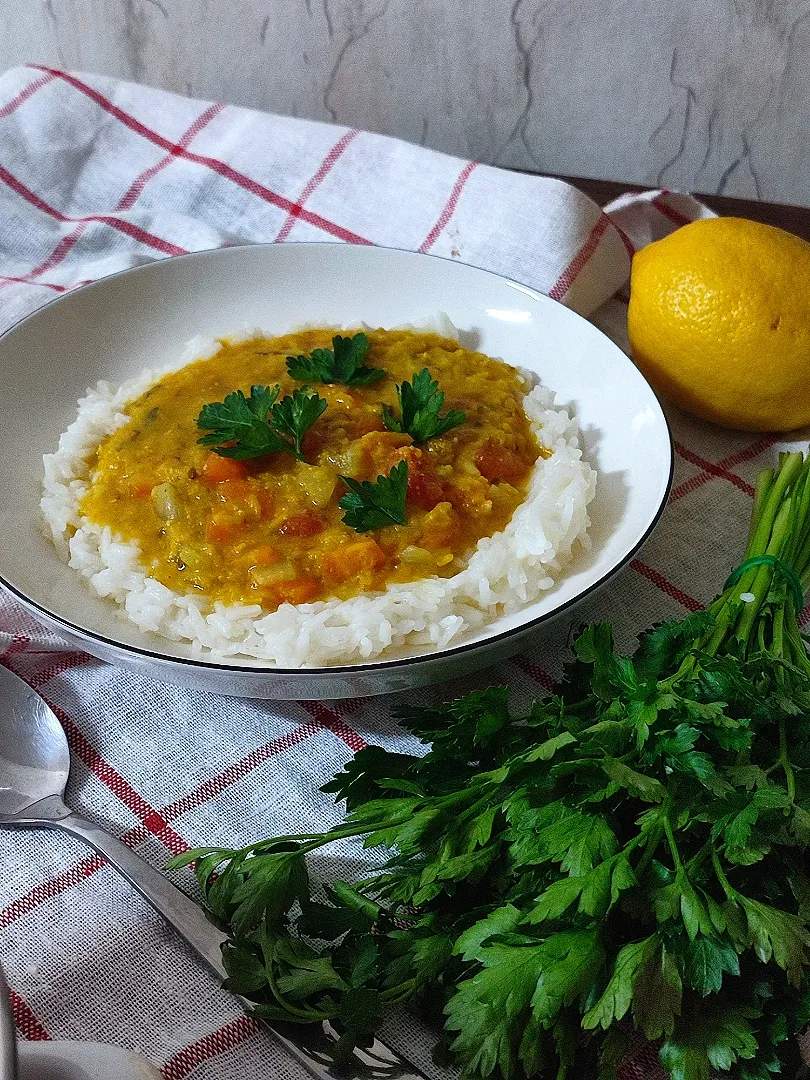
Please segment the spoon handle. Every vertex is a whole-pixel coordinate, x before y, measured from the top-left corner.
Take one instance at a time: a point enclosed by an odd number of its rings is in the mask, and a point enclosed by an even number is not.
[[[228,937],[209,921],[200,907],[134,851],[102,828],[74,813],[70,813],[53,823],[88,843],[114,866],[176,931],[219,978],[224,979],[226,975],[221,956],[221,946]]]
[[[201,908],[157,870],[119,840],[97,825],[66,809],[60,800],[57,814],[44,816],[36,821],[38,825],[60,828],[85,841],[110,862],[179,934],[220,980],[226,977],[221,955],[221,946],[228,938],[207,919]],[[364,1080],[425,1080],[424,1074],[376,1037],[368,1047],[355,1049],[351,1062],[336,1066],[332,1053],[339,1034],[326,1022],[305,1034],[298,1025],[267,1025],[281,1044],[319,1080],[349,1079]]]

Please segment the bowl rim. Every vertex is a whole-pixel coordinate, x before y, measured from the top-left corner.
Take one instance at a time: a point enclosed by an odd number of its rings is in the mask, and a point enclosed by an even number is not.
[[[0,586],[30,610],[36,611],[81,639],[96,641],[110,649],[134,654],[162,664],[179,665],[197,670],[247,677],[261,675],[285,677],[303,676],[312,677],[389,671],[435,660],[451,658],[483,647],[494,646],[517,634],[526,634],[549,622],[599,589],[629,563],[654,531],[666,507],[673,483],[675,451],[670,424],[656,392],[639,370],[640,375],[659,407],[666,431],[669,448],[669,471],[659,504],[648,526],[630,550],[600,577],[574,596],[548,612],[496,634],[446,648],[403,657],[340,665],[285,668],[280,666],[231,664],[191,657],[175,656],[123,642],[74,624],[69,620],[45,607],[8,582],[0,569]],[[242,251],[255,248],[278,249],[289,247],[352,247],[327,241],[290,242],[279,245],[264,242],[213,247],[156,260],[108,274],[53,298],[22,317],[0,333],[0,342],[41,312],[77,293],[103,286],[110,279],[148,271],[157,266],[180,260],[189,260],[218,251]],[[562,307],[607,337],[603,331],[577,312],[551,297],[515,279],[480,266],[428,252],[415,252],[405,248],[377,245],[365,250],[390,251],[472,268],[513,286],[534,300]]]

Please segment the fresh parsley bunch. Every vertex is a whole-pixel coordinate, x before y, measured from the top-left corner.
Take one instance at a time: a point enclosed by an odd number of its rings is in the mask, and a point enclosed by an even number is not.
[[[810,581],[810,461],[791,453],[759,478],[749,544],[741,567],[709,610],[646,631],[632,656],[616,655],[609,624],[586,627],[574,644],[575,657],[552,696],[513,716],[504,687],[475,692],[443,709],[400,708],[398,721],[426,745],[424,757],[364,748],[325,789],[347,802],[347,821],[324,834],[279,837],[239,850],[203,847],[174,862],[194,861],[209,909],[232,933],[224,952],[230,989],[253,1000],[257,1017],[303,1023],[331,1020],[341,1026],[343,1050],[368,1040],[383,1009],[405,1001],[421,1007],[443,1031],[445,1050],[462,1064],[465,1077],[615,1080],[632,1028],[660,1044],[659,1057],[672,1080],[707,1080],[716,1070],[734,1080],[793,1079],[802,1069],[796,1036],[810,1021],[810,666],[796,616]],[[313,898],[305,855],[332,841],[353,835],[388,852],[387,861],[360,884],[331,883],[323,900]]]

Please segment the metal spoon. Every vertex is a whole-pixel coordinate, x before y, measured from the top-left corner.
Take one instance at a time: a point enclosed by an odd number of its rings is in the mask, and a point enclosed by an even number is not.
[[[0,966],[0,1080],[17,1080],[18,1074],[18,1061],[13,1013],[2,969]]]
[[[220,949],[227,936],[208,921],[201,908],[128,847],[100,827],[72,812],[62,801],[71,763],[64,730],[52,710],[26,683],[0,665],[0,826],[62,829],[83,840],[104,856],[138,891],[177,932],[220,980],[226,977]],[[296,1024],[294,1039],[286,1027],[274,1024],[272,1030],[283,1046],[321,1080],[336,1076],[347,1079],[346,1065],[333,1067],[331,1050],[339,1035],[328,1023],[304,1032]],[[348,1074],[369,1080],[424,1080],[422,1073],[377,1039],[369,1048],[356,1050]]]

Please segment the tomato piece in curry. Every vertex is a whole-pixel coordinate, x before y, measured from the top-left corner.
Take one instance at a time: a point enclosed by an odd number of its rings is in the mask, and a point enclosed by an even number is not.
[[[302,385],[287,374],[286,358],[329,347],[335,330],[320,329],[238,343],[223,342],[218,352],[167,375],[125,409],[131,420],[102,442],[92,465],[92,480],[82,505],[83,515],[136,543],[150,575],[177,592],[200,591],[213,602],[259,604],[266,609],[385,589],[388,584],[459,573],[480,538],[502,530],[525,495],[529,476],[537,457],[549,453],[537,443],[521,403],[527,388],[517,369],[433,333],[371,330],[367,365],[385,370],[386,377],[370,386],[314,385],[329,406],[303,439],[304,463],[283,452],[243,461],[221,456],[197,443],[202,433],[195,422],[203,406],[240,388],[249,395],[251,385],[280,385],[282,397]],[[380,404],[397,409],[396,386],[426,367],[445,395],[444,408],[464,411],[464,423],[417,446],[409,435],[385,430]],[[339,474],[373,482],[403,460],[408,463],[407,523],[358,533],[344,523],[339,500],[347,492]]]

